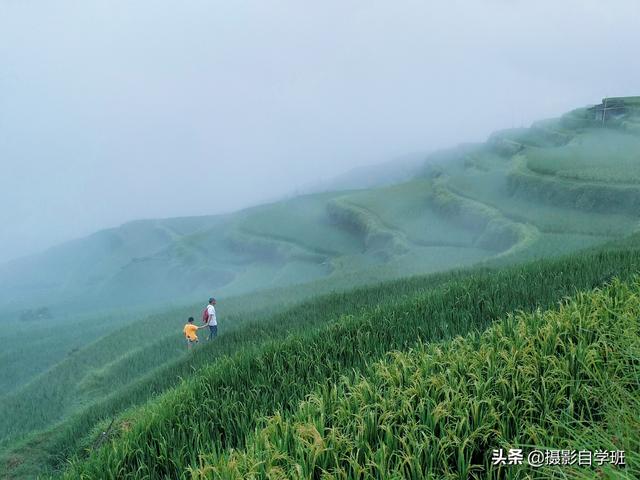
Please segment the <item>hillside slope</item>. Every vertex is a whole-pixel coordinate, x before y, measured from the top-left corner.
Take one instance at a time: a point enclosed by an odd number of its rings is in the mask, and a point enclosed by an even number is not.
[[[91,450],[89,459],[77,463],[66,478],[93,478],[101,474],[106,478],[189,478],[189,471],[202,469],[202,455],[222,459],[235,450],[251,445],[253,432],[274,414],[288,416],[308,394],[313,393],[318,385],[332,385],[366,371],[371,363],[383,357],[386,352],[482,331],[494,321],[513,311],[534,312],[537,308],[550,308],[567,295],[599,285],[615,276],[629,280],[640,268],[640,252],[637,236],[625,244],[576,255],[555,261],[537,261],[530,264],[493,271],[471,271],[440,283],[430,283],[428,277],[396,282],[379,288],[397,294],[380,304],[372,300],[370,307],[337,317],[326,315],[321,311],[286,337],[219,359],[196,372],[180,385],[141,408],[127,412],[116,421],[116,427],[110,432],[111,440],[103,449]],[[366,291],[356,291],[345,298],[368,296]],[[214,351],[206,348],[197,362]],[[532,408],[543,408],[536,403]]]
[[[350,191],[338,191],[307,195],[222,216],[141,221],[127,224],[0,267],[0,307],[19,309],[39,298],[51,305],[62,304],[76,307],[134,305],[179,299],[187,302],[215,291],[225,296],[261,289],[287,286],[324,278],[336,281],[357,271],[361,278],[371,281],[468,265],[494,256],[539,256],[559,254],[630,233],[637,227],[640,198],[640,119],[640,104],[635,97],[615,99],[621,107],[602,121],[597,109],[580,108],[559,118],[535,123],[529,128],[494,133],[485,144],[467,145],[428,156],[423,173],[400,184]]]
[[[0,267],[0,344],[0,409],[13,413],[0,419],[0,461],[15,478],[27,478],[60,465],[92,444],[96,432],[129,408],[134,409],[194,375],[203,362],[258,353],[289,334],[317,332],[331,322],[387,308],[410,308],[425,292],[477,273],[489,285],[478,297],[523,309],[551,303],[579,286],[590,289],[617,274],[624,276],[638,269],[635,247],[638,236],[630,236],[622,257],[611,254],[611,242],[638,230],[640,181],[634,172],[640,163],[639,103],[634,99],[616,99],[621,108],[603,121],[597,108],[576,110],[558,119],[535,123],[531,128],[498,132],[482,144],[462,146],[430,155],[419,175],[401,183],[357,190],[315,193],[222,216],[138,221],[57,247],[41,255]],[[187,356],[179,334],[185,316],[197,314],[212,291],[218,297],[222,324],[220,342]],[[533,259],[548,258],[606,244],[606,249],[558,263],[545,272],[546,264],[508,272],[510,284],[494,283],[484,267],[499,267]],[[53,317],[40,321],[27,316],[16,322],[21,297],[33,309],[33,297],[52,306]],[[490,318],[484,300],[468,306],[480,325]],[[441,272],[474,264],[479,268],[407,280],[407,276]],[[335,373],[359,364],[343,352],[345,365],[328,360]],[[507,301],[500,290],[524,282],[515,298]],[[393,338],[371,354],[375,356],[408,340]],[[435,299],[443,309],[461,306],[459,298]],[[533,286],[545,275],[550,291]],[[458,330],[446,325],[439,334],[446,336]],[[312,387],[306,384],[298,391],[302,395]],[[266,413],[276,407],[266,404]]]
[[[603,289],[579,294],[556,310],[509,316],[480,335],[476,333],[447,342],[422,345],[406,352],[394,352],[366,370],[364,375],[319,387],[290,414],[276,414],[249,438],[246,449],[222,454],[212,452],[202,456],[198,466],[191,466],[194,477],[204,479],[285,478],[289,479],[334,478],[468,478],[472,479],[589,477],[636,478],[640,475],[640,401],[637,366],[640,349],[640,280],[625,284],[617,281]],[[594,459],[592,466],[572,465],[527,466],[527,453],[537,449],[543,451],[549,448],[571,451],[607,451],[604,463]],[[524,452],[523,466],[493,464],[491,450],[500,448],[505,452],[518,447]],[[626,451],[625,465],[616,465],[609,451]]]

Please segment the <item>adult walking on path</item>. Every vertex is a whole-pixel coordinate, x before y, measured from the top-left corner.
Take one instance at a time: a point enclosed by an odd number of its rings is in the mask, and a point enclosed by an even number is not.
[[[215,308],[216,302],[215,298],[211,297],[209,300],[209,303],[206,308],[207,314],[207,324],[209,327],[209,334],[208,341],[217,336],[217,321]]]

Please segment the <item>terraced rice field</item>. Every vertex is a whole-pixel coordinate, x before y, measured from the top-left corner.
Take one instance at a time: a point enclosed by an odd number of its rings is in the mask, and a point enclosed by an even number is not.
[[[8,371],[1,378],[0,408],[13,413],[0,419],[0,461],[10,478],[32,478],[41,473],[57,473],[71,458],[75,459],[67,478],[95,478],[102,471],[109,478],[186,478],[187,473],[207,477],[218,471],[239,476],[254,468],[296,476],[297,462],[309,455],[305,442],[324,437],[326,432],[299,437],[294,431],[303,410],[312,416],[334,415],[333,411],[300,406],[307,395],[330,395],[317,385],[333,385],[348,397],[365,381],[377,386],[380,380],[368,368],[374,360],[383,371],[401,372],[403,367],[384,357],[391,350],[406,351],[397,357],[413,367],[439,354],[424,344],[481,331],[516,309],[552,308],[563,296],[595,287],[617,275],[627,281],[640,267],[637,255],[640,198],[636,175],[640,131],[634,132],[635,113],[604,126],[581,108],[557,119],[538,122],[530,128],[495,133],[483,144],[462,146],[433,154],[416,178],[393,185],[306,195],[222,216],[136,222],[97,234],[0,271],[0,300],[36,278],[33,295],[68,299],[58,307],[82,311],[103,297],[119,299],[121,305],[101,314],[57,318],[51,323],[86,329],[85,341],[51,332],[20,348],[12,331],[0,331],[1,359],[9,367],[27,364],[19,376]],[[391,461],[376,448],[353,460],[339,455],[331,460],[319,449],[317,468],[346,472],[377,467],[383,479],[399,475],[412,462],[397,463],[402,454],[417,453],[440,474],[448,475],[456,465],[462,472],[479,472],[487,466],[476,445],[450,456],[446,431],[430,439],[448,458],[407,450],[390,437],[388,444],[399,452]],[[225,323],[218,342],[187,355],[179,335],[185,316],[198,314],[213,288]],[[292,451],[267,448],[270,428],[289,429]],[[106,447],[93,452],[92,445],[113,419],[116,427]],[[353,424],[337,430],[357,446],[361,432]],[[208,401],[223,406],[216,419],[198,409]],[[519,320],[541,326],[551,316],[531,316]],[[348,412],[349,402],[332,404]],[[443,373],[424,369],[425,376]]]

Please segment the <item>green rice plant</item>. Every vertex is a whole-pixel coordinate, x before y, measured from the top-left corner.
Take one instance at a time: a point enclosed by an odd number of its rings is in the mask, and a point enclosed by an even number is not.
[[[510,194],[525,195],[531,196],[550,204],[558,204],[583,210],[599,212],[624,213],[637,212],[640,207],[640,187],[633,185],[617,185],[598,182],[593,183],[585,182],[578,182],[553,176],[537,174],[527,169],[524,160],[521,156],[515,163],[507,178]]]
[[[220,455],[245,446],[251,433],[262,424],[264,417],[280,412],[287,416],[317,385],[334,384],[343,378],[349,379],[390,350],[410,348],[424,341],[435,341],[474,331],[482,331],[495,319],[519,309],[531,311],[538,307],[549,307],[562,297],[579,289],[590,288],[617,275],[626,278],[640,268],[640,260],[630,241],[609,252],[601,250],[555,262],[545,261],[495,272],[477,273],[422,291],[385,302],[372,301],[371,307],[349,316],[343,316],[326,328],[320,323],[315,329],[309,325],[304,333],[293,333],[283,340],[275,340],[252,350],[231,355],[201,369],[175,389],[139,410],[129,412],[119,420],[131,426],[86,459],[77,458],[65,478],[186,478],[188,468],[198,467],[200,454],[215,452]],[[376,453],[375,462],[383,469],[392,460],[381,451]],[[432,421],[435,428],[440,428],[449,410],[444,408]],[[446,449],[441,449],[437,457],[460,459]],[[478,391],[489,389],[490,384],[475,381]],[[506,382],[499,387],[507,393],[513,386]],[[515,421],[509,421],[505,428],[511,432],[516,426]],[[479,403],[472,408],[485,412],[485,404]],[[348,462],[360,465],[357,455]],[[370,419],[375,423],[377,413],[372,410]],[[459,361],[454,368],[461,369],[465,362]],[[380,292],[393,288],[387,284]],[[466,429],[466,423],[460,423],[459,428]],[[371,429],[363,432],[371,436]]]
[[[531,149],[526,152],[527,166],[533,172],[545,175],[553,175],[563,178],[584,181],[628,184],[640,182],[640,136],[633,135],[615,130],[599,129],[578,135],[568,144],[560,148],[543,148]]]
[[[449,246],[472,247],[476,236],[474,232],[439,214],[430,201],[432,185],[431,181],[427,179],[415,179],[415,180],[374,190],[366,190],[350,193],[348,197],[348,203],[369,212],[374,212],[381,223],[392,231],[401,232],[405,235],[405,241],[413,245],[426,246]]]
[[[361,251],[362,247],[361,239],[347,229],[335,228],[327,211],[327,204],[337,196],[345,195],[349,192],[331,192],[327,193],[299,196],[292,200],[287,200],[251,209],[237,221],[237,227],[245,232],[265,238],[272,238],[291,243],[326,256],[354,253]]]
[[[571,206],[532,201],[530,196],[509,191],[506,164],[502,169],[494,168],[487,172],[480,173],[475,170],[472,175],[467,172],[462,172],[447,178],[447,188],[457,194],[464,194],[478,201],[498,210],[506,217],[518,223],[525,223],[533,225],[542,233],[565,234],[569,235],[574,234],[598,236],[605,238],[630,234],[638,222],[638,218],[633,211],[625,214],[617,214],[609,211],[601,212],[588,211],[572,208]]]
[[[159,316],[150,312],[164,308],[159,304],[119,314],[112,320],[125,328],[115,328],[110,321],[86,327],[86,337],[69,339],[58,325],[32,337],[22,350],[19,335],[0,335],[2,368],[0,408],[11,413],[0,418],[0,456],[16,462],[36,458],[43,470],[59,467],[70,454],[85,457],[80,445],[90,445],[97,426],[123,413],[135,419],[135,408],[179,384],[205,363],[236,355],[260,356],[267,345],[290,334],[312,335],[342,316],[360,317],[380,303],[393,312],[441,282],[457,283],[467,275],[485,275],[487,266],[502,267],[513,263],[566,254],[635,231],[639,218],[627,185],[616,183],[633,164],[636,139],[620,127],[594,129],[587,110],[581,109],[558,119],[536,123],[532,128],[498,133],[486,144],[469,144],[430,155],[424,177],[400,184],[378,188],[307,195],[222,216],[136,222],[101,233],[59,251],[59,257],[44,257],[44,268],[35,269],[39,280],[72,288],[75,296],[93,307],[90,292],[125,302],[156,302],[158,297],[175,298],[181,308],[166,307]],[[178,332],[184,317],[198,312],[214,284],[217,296],[224,298],[225,337],[224,348],[207,348],[186,357]],[[576,259],[575,286],[592,287],[634,256],[628,251],[626,261],[614,257],[612,266],[586,266]],[[414,275],[467,266],[482,261],[478,271],[380,284],[339,296],[325,294]],[[611,178],[602,176],[606,164],[599,155],[581,155],[586,149],[597,153],[601,134],[620,146]],[[360,368],[363,359],[341,358],[336,372],[324,370],[294,391],[301,395],[333,374]],[[539,300],[518,292],[510,305],[530,307]],[[574,172],[596,172],[598,181],[577,178]],[[466,325],[444,329],[439,334],[465,333]],[[268,415],[277,407],[265,400],[259,411]],[[526,163],[536,162],[549,173],[531,171]],[[242,444],[243,425],[229,445]],[[384,342],[370,354],[373,358],[392,344]],[[540,302],[550,302],[554,294],[540,293]],[[415,335],[419,320],[408,314]],[[637,122],[638,114],[629,114],[623,122]],[[81,325],[85,317],[78,317],[66,325]],[[569,288],[552,282],[557,293]],[[168,446],[171,459],[182,466]],[[527,276],[532,285],[542,280]],[[265,390],[276,388],[265,381]],[[585,160],[569,154],[577,151]],[[312,298],[296,308],[293,304]],[[3,287],[2,296],[13,290]]]
[[[443,215],[450,216],[452,221],[478,232],[474,242],[476,247],[509,255],[533,242],[537,234],[535,227],[514,222],[506,217],[497,209],[476,200],[450,190],[447,186],[446,180],[438,179],[433,185],[430,200]]]
[[[396,254],[406,253],[408,250],[403,232],[390,228],[382,223],[376,215],[362,207],[352,204],[347,198],[341,197],[333,200],[327,204],[327,211],[331,219],[336,223],[342,225],[356,233],[362,237],[363,247],[368,250],[387,250],[390,256]]]
[[[638,442],[640,435],[640,375],[638,361],[640,350],[640,279],[626,284],[616,280],[605,288],[579,294],[562,304],[558,310],[511,315],[481,334],[475,333],[442,343],[423,344],[404,352],[393,352],[360,375],[320,386],[290,413],[271,416],[264,426],[255,430],[244,449],[200,454],[198,465],[188,468],[193,479],[285,478],[290,479],[334,478],[411,478],[491,479],[506,478],[637,478],[640,472]],[[497,448],[590,450],[619,450],[625,447],[629,466],[546,466],[541,469],[527,465],[494,465],[491,450]]]

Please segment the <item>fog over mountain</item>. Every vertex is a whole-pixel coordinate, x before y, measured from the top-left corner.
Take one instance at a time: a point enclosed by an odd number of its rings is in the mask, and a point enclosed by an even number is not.
[[[376,1],[328,1],[316,3],[288,1],[178,2],[139,0],[37,2],[32,0],[0,0],[0,262],[41,250],[50,245],[133,219],[206,214],[231,211],[296,191],[300,186],[318,184],[357,167],[374,165],[415,152],[427,152],[463,141],[480,141],[496,129],[525,125],[538,118],[551,117],[609,95],[634,95],[640,84],[640,64],[635,60],[640,42],[640,6],[636,0],[602,2],[594,0],[388,2]]]

